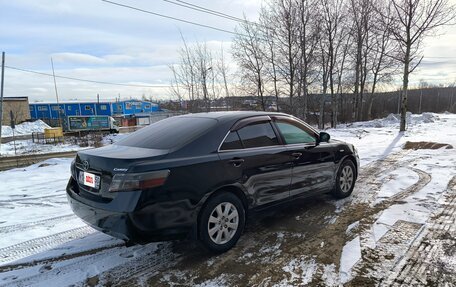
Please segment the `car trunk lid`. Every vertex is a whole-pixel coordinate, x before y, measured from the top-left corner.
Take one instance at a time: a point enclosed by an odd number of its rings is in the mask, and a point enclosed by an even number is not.
[[[108,192],[114,174],[119,173],[127,173],[133,163],[137,163],[143,161],[153,161],[162,159],[168,154],[168,150],[151,149],[125,146],[115,145],[111,145],[95,149],[90,149],[78,152],[75,162],[75,167],[73,171],[73,176],[77,182],[80,191],[82,191],[81,196],[89,197],[92,199],[98,198],[100,200],[107,200],[115,198],[115,194]]]

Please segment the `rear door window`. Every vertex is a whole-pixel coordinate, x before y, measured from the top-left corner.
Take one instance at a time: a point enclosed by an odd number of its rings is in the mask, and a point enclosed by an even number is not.
[[[271,122],[262,122],[260,123],[253,123],[242,128],[237,131],[245,149],[246,148],[263,147],[270,146],[279,145],[278,139],[270,123]]]
[[[220,150],[227,150],[242,149],[243,147],[241,141],[237,132],[235,131],[233,131],[229,133],[221,147]]]

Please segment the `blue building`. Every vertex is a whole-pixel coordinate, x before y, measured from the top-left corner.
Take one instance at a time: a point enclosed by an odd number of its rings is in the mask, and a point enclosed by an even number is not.
[[[160,109],[159,105],[151,102],[135,100],[123,100],[125,101],[111,102],[66,102],[58,104],[56,103],[33,103],[29,105],[30,111],[31,119],[39,119],[48,120],[58,119],[59,115],[57,111],[62,110],[61,115],[64,117],[78,115],[98,115],[117,116],[132,115],[140,113],[149,113],[159,111]]]

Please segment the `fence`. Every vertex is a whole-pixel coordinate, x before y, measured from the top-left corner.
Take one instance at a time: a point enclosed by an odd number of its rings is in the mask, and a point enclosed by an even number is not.
[[[59,136],[53,135],[51,136],[47,135],[47,136],[43,133],[37,132],[33,132],[32,135],[32,141],[33,143],[50,144],[55,144],[62,143],[64,142],[64,138],[63,136]]]

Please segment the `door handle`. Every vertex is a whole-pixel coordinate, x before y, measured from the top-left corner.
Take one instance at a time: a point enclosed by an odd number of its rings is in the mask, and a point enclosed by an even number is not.
[[[303,154],[299,152],[295,152],[291,154],[295,159],[299,159],[302,155]]]
[[[234,167],[237,167],[241,166],[244,161],[244,159],[240,158],[234,158],[228,161],[232,164],[233,164]]]

